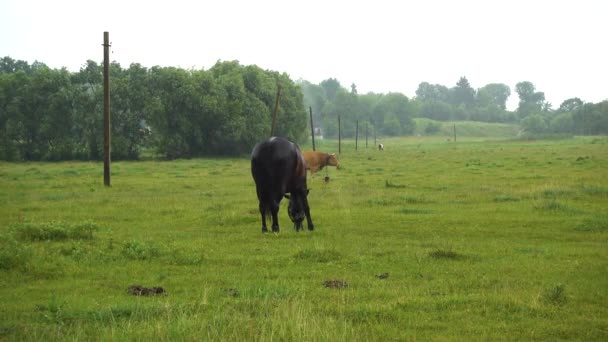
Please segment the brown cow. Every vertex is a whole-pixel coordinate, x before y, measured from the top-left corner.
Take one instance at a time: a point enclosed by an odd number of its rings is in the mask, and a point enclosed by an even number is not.
[[[319,170],[322,170],[326,166],[334,166],[338,167],[338,161],[335,154],[331,154],[317,151],[303,151],[302,154],[306,162],[306,169],[311,171],[311,175],[312,175]]]

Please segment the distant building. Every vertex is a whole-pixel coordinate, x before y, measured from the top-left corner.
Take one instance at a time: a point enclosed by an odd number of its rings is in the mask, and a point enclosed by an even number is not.
[[[322,128],[319,127],[315,127],[314,130],[314,134],[316,139],[324,140],[323,139],[323,132]]]

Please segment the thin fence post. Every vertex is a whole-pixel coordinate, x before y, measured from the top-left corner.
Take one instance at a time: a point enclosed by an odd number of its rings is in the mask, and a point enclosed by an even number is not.
[[[313,122],[312,109],[309,105],[310,120],[311,132],[312,141],[312,145],[313,151],[316,151],[315,144],[314,129]]]
[[[358,129],[359,125],[358,124],[358,119],[356,122],[356,137],[355,141],[356,139],[355,143],[356,142],[355,146],[355,150],[358,150]]]
[[[341,126],[340,115],[338,115],[338,130],[339,146],[339,154],[341,154]]]
[[[454,142],[456,142],[456,125],[454,124],[453,128]]]
[[[366,143],[366,150],[368,147],[368,124],[366,121],[366,141],[365,139]]]
[[[373,129],[374,133],[374,148],[377,147],[376,131],[376,127],[374,123]]]

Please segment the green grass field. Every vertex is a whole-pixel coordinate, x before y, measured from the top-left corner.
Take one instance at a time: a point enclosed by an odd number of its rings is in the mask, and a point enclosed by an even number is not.
[[[296,233],[287,217],[285,200],[280,212],[281,233],[263,235],[248,158],[128,162],[113,162],[112,188],[103,187],[102,163],[82,162],[44,163],[0,163],[0,340],[223,340],[340,341],[401,340],[608,340],[608,138],[602,137],[547,141],[488,141],[473,139],[448,142],[443,138],[414,137],[384,140],[384,153],[360,142],[357,153],[351,140],[343,145],[340,170],[329,169],[330,182],[324,183],[324,170],[309,180],[311,211],[316,230]],[[164,288],[164,295],[135,297],[126,290],[132,285]],[[318,141],[320,149],[337,153],[336,141]]]

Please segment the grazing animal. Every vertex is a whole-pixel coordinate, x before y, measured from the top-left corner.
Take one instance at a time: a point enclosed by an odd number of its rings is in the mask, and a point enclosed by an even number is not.
[[[378,150],[381,151],[385,150],[384,149],[384,146],[381,142],[378,146]]]
[[[251,162],[251,172],[256,185],[256,189],[262,221],[262,232],[267,232],[266,217],[269,213],[272,218],[272,232],[279,232],[278,216],[279,206],[283,197],[289,199],[288,213],[291,220],[294,224],[294,228],[298,231],[302,228],[302,220],[306,217],[308,229],[313,230],[314,228],[307,199],[308,191],[306,181],[306,168],[304,159],[298,146],[285,138],[277,137],[272,137],[256,144],[252,151]]]
[[[310,171],[312,175],[319,170],[322,170],[326,166],[334,166],[338,167],[338,161],[335,154],[331,154],[317,151],[305,151],[302,153],[306,163],[306,169]]]

